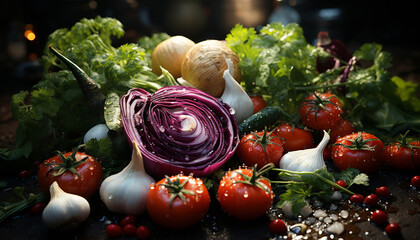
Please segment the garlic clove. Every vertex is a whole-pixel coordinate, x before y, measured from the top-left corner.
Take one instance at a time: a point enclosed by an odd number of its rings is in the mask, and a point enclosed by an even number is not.
[[[87,219],[90,213],[90,207],[89,203],[86,199],[82,197],[77,195],[64,192],[59,186],[55,180],[50,187],[50,193],[51,197],[50,201],[45,208],[42,214],[43,221],[46,226],[52,229],[58,229],[68,231],[74,230],[76,228],[83,222]]]
[[[323,152],[329,141],[330,137],[328,133],[325,130],[323,138],[316,148],[305,149],[303,150],[291,151],[285,154],[280,160],[279,165],[281,169],[293,171],[300,171],[313,172],[319,169],[326,167],[323,156]]]
[[[234,79],[232,75],[233,69],[233,64],[230,59],[226,59],[226,62],[229,69],[225,70],[223,76],[225,80],[225,88],[221,98],[224,102],[230,106],[234,111],[236,121],[240,124],[241,123],[253,114],[254,110],[254,106],[252,100],[239,83]]]
[[[155,183],[155,180],[149,175],[145,171],[143,162],[143,158],[138,146],[137,142],[133,141],[133,149],[131,161],[121,172],[110,176],[103,181],[100,188],[100,195],[101,199],[110,211],[134,215],[142,214],[145,210],[145,207],[147,194],[150,188],[150,184]]]

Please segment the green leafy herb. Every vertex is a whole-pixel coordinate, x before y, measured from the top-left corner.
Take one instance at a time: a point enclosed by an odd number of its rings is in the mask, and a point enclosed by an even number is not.
[[[278,176],[279,180],[272,180],[272,184],[279,184],[284,185],[286,191],[280,194],[278,204],[277,202],[277,207],[281,208],[285,206],[285,204],[292,204],[292,211],[295,217],[299,214],[301,209],[308,204],[308,199],[312,197],[317,197],[325,201],[330,201],[334,190],[332,189],[338,189],[348,194],[353,195],[354,193],[347,188],[354,184],[359,184],[368,185],[369,180],[366,174],[362,174],[356,169],[348,169],[336,174],[328,172],[326,168],[319,169],[314,172],[303,172],[280,169],[275,168],[274,170],[279,172]],[[345,189],[337,184],[335,176],[337,176],[342,180],[346,181],[348,185]]]

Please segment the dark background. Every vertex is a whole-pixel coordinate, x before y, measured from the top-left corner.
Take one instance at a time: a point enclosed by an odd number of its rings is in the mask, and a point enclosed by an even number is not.
[[[82,18],[92,18],[98,15],[105,17],[114,17],[121,21],[125,28],[126,35],[116,43],[127,42],[135,42],[139,37],[157,32],[166,32],[172,35],[178,34],[186,36],[196,41],[212,38],[223,39],[229,31],[236,23],[240,23],[247,27],[253,27],[257,29],[269,22],[269,18],[281,7],[288,6],[298,13],[300,18],[299,22],[309,43],[316,44],[316,36],[319,31],[328,31],[331,37],[340,39],[353,50],[359,48],[361,44],[368,42],[376,42],[383,45],[384,49],[395,53],[396,57],[400,54],[409,54],[409,58],[418,58],[419,47],[416,32],[417,13],[414,1],[365,1],[361,0],[343,1],[331,1],[289,0],[281,2],[270,0],[132,0],[8,0],[0,2],[0,21],[2,32],[0,36],[0,73],[2,89],[11,88],[26,88],[39,81],[41,74],[41,68],[37,60],[42,54],[48,35],[58,28],[69,28]],[[32,25],[32,30],[36,35],[35,40],[29,41],[24,36],[24,31]]]

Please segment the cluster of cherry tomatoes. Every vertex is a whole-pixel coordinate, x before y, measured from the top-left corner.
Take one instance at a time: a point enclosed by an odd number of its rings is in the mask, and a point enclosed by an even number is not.
[[[149,229],[147,226],[143,225],[135,226],[136,220],[135,216],[131,215],[127,215],[122,219],[121,220],[119,224],[115,224],[115,223],[107,225],[106,230],[108,237],[113,238],[120,237],[123,235],[128,237],[135,236],[139,239],[147,239],[149,238],[151,234]]]

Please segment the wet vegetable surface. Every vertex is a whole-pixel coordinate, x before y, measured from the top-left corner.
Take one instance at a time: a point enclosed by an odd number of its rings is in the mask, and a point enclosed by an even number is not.
[[[208,214],[195,226],[181,231],[165,229],[153,223],[146,213],[136,217],[135,226],[144,225],[150,228],[151,234],[151,239],[267,239],[277,237],[281,240],[280,235],[276,235],[269,230],[270,221],[279,216],[289,227],[288,239],[292,239],[298,235],[306,236],[310,239],[325,236],[331,239],[419,239],[418,232],[420,225],[420,190],[412,187],[410,181],[415,172],[397,172],[384,166],[377,174],[370,174],[370,187],[355,187],[355,191],[365,196],[375,193],[376,187],[387,186],[392,195],[388,198],[379,197],[378,205],[371,207],[349,203],[346,199],[335,204],[321,204],[314,202],[312,215],[305,219],[286,219],[276,210],[271,210],[262,217],[255,220],[243,222],[237,220],[223,212],[215,197],[214,192],[210,192],[212,200]],[[42,222],[41,214],[32,214],[28,211],[4,221],[0,226],[0,236],[7,236],[12,239],[56,239],[61,236],[67,239],[106,239],[106,226],[111,223],[118,223],[126,216],[109,212],[100,200],[98,195],[94,195],[91,199],[91,214],[88,219],[77,232],[65,234],[49,230]],[[402,237],[390,238],[385,234],[385,226],[378,226],[370,222],[371,214],[377,209],[383,210],[388,216],[388,221],[398,223],[401,227]],[[31,175],[29,178],[22,179],[17,176],[5,179],[9,184],[6,188],[2,188],[0,195],[1,200],[9,199],[13,194],[11,189],[15,186],[24,186],[26,190],[34,192],[38,191],[35,175]],[[326,232],[327,227],[335,222],[344,223],[344,234],[334,235]],[[303,223],[307,228],[303,233],[296,234],[303,228],[297,223]],[[129,237],[122,235],[120,239],[137,239],[134,237]]]

